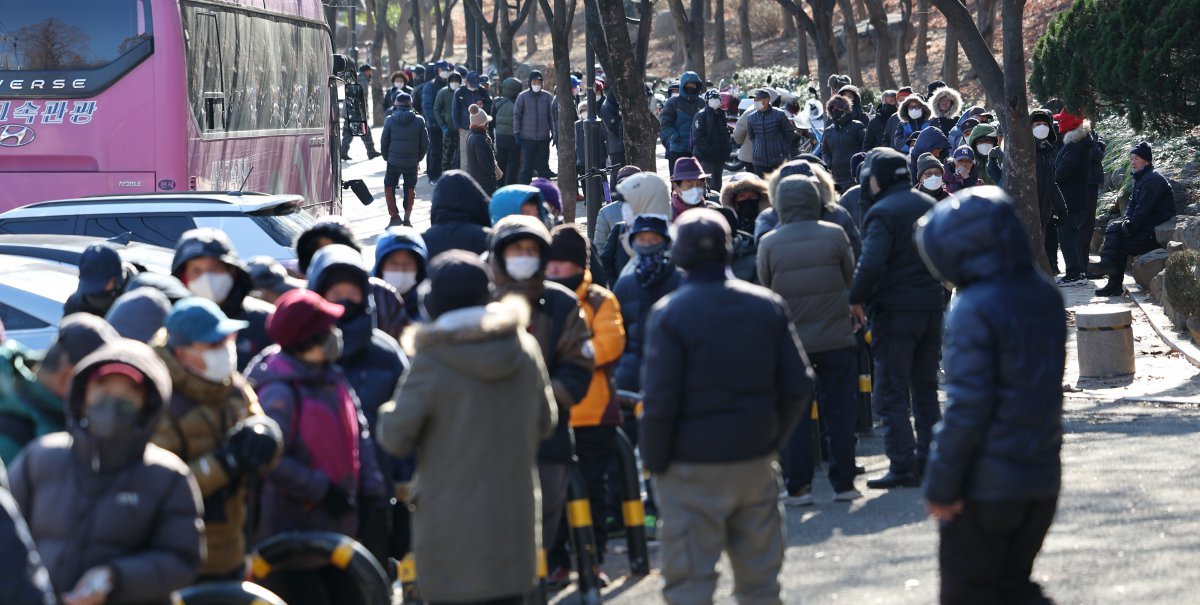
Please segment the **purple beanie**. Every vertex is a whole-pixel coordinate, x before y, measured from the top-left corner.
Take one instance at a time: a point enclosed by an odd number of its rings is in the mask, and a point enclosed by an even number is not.
[[[547,203],[559,213],[563,210],[560,191],[554,182],[548,179],[538,177],[531,181],[530,185],[541,191],[543,199]]]

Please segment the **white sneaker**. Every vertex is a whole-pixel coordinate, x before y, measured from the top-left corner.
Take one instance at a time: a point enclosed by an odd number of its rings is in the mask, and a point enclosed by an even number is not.
[[[785,506],[794,507],[805,507],[814,505],[815,501],[810,488],[803,488],[795,495],[790,495],[784,499]]]
[[[861,498],[863,495],[859,490],[851,488],[853,489],[835,493],[834,498],[834,502],[849,502]]]

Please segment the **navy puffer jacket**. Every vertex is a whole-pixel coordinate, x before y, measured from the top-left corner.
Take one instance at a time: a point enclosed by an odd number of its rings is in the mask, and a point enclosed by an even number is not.
[[[680,94],[668,100],[659,114],[660,128],[660,137],[667,152],[680,153],[691,153],[692,147],[692,132],[693,120],[705,106],[705,102],[701,96],[683,92],[685,87],[689,84],[704,84],[695,72],[688,71],[684,73],[681,79]]]
[[[942,422],[937,426],[923,485],[927,500],[938,503],[951,503],[967,498],[986,501],[1043,499],[1056,497],[1060,490],[1062,430],[1062,380],[1065,361],[1066,321],[1063,301],[1057,288],[1036,272],[1025,231],[1007,195],[997,187],[978,187],[938,206],[926,216],[916,237],[926,263],[941,277],[957,285],[956,295],[947,318],[943,353],[947,401]]]
[[[422,234],[428,251],[428,258],[432,260],[439,254],[450,249],[462,249],[479,255],[487,250],[491,222],[489,210],[490,199],[477,182],[466,173],[458,170],[453,170],[443,174],[435,186],[431,206],[431,227]]]
[[[676,269],[656,285],[646,289],[639,285],[636,274],[630,273],[618,279],[614,287],[614,293],[618,299],[626,332],[626,347],[614,370],[618,389],[636,392],[641,392],[641,374],[645,335],[646,320],[653,305],[664,296],[677,289],[682,282],[683,272]]]
[[[395,111],[385,120],[383,131],[380,138],[381,151],[387,164],[403,168],[417,168],[420,161],[425,158],[428,148],[428,133],[424,119],[409,108],[402,108]]]

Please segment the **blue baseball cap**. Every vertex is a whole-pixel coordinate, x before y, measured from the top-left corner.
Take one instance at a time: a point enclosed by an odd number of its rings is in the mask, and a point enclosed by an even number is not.
[[[974,162],[975,160],[975,155],[973,150],[968,146],[964,145],[954,150],[952,157],[953,161],[966,160]]]
[[[119,288],[123,271],[121,259],[115,249],[103,244],[94,244],[85,249],[81,256],[79,268],[79,291],[85,295],[99,294],[106,291],[109,281],[115,278]]]
[[[249,322],[229,319],[215,302],[199,297],[190,297],[177,302],[164,321],[164,326],[168,332],[168,345],[172,347],[189,345],[196,342],[208,344],[216,343],[249,326]]]

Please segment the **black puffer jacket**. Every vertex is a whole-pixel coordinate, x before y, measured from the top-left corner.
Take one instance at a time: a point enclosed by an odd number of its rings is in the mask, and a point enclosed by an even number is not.
[[[705,162],[723,162],[727,160],[732,149],[732,141],[730,137],[726,113],[721,109],[713,109],[707,106],[695,117],[694,122],[692,140],[693,147],[692,152],[694,156]]]
[[[615,371],[615,377],[618,389],[640,393],[642,387],[641,378],[644,347],[646,320],[652,306],[664,296],[678,288],[682,282],[683,272],[675,268],[670,274],[654,285],[644,288],[638,283],[636,274],[628,274],[618,279],[614,287],[614,293],[618,299],[626,332],[626,348],[618,362]]]
[[[1056,498],[1060,490],[1062,430],[1062,380],[1065,361],[1066,321],[1062,298],[1057,288],[1036,272],[1026,233],[1008,197],[997,187],[979,187],[959,196],[957,205],[941,204],[928,215],[928,222],[916,235],[926,261],[943,278],[957,285],[956,299],[947,316],[943,358],[947,397],[943,421],[938,425],[925,475],[924,490],[928,501],[946,504],[967,498],[989,501]]]
[[[134,341],[124,340],[104,346],[79,362],[67,397],[68,431],[46,435],[28,446],[11,470],[12,493],[26,518],[57,594],[71,591],[87,570],[105,564],[113,569],[114,587],[106,602],[123,604],[168,603],[170,593],[194,581],[203,556],[201,495],[188,466],[172,453],[149,443],[159,415],[173,390],[168,370],[150,347]],[[80,424],[87,382],[99,367],[113,361],[128,364],[142,373],[146,381],[146,402],[139,425],[125,437],[101,442]]]
[[[853,155],[862,151],[866,133],[866,127],[858,120],[844,119],[839,122],[834,122],[826,127],[821,142],[821,158],[829,167],[835,183],[844,188],[853,184],[854,178],[850,171],[850,160]]]
[[[1072,212],[1082,211],[1086,207],[1088,196],[1088,184],[1091,168],[1091,154],[1093,146],[1091,135],[1090,122],[1085,120],[1082,125],[1063,135],[1063,145],[1056,156],[1055,179],[1068,210]]]
[[[467,173],[456,170],[445,172],[438,181],[433,194],[431,205],[431,227],[422,234],[428,250],[428,257],[431,261],[439,254],[451,249],[462,249],[479,255],[487,251],[491,221],[489,211],[490,198]]]
[[[625,147],[623,139],[623,117],[618,103],[614,94],[607,94],[604,101],[599,110],[599,117],[605,130],[607,146],[608,155],[617,155],[625,153]]]
[[[238,332],[236,338],[238,370],[243,371],[252,358],[273,342],[266,332],[266,319],[274,310],[274,305],[248,296],[254,287],[246,264],[240,257],[228,236],[224,232],[211,228],[199,228],[185,232],[178,242],[172,264],[172,275],[183,281],[186,262],[198,257],[210,257],[221,261],[230,269],[234,278],[233,288],[224,300],[218,304],[229,319],[248,321],[249,327]]]
[[[472,128],[466,141],[467,145],[461,152],[464,158],[464,166],[466,171],[488,195],[494,194],[498,186],[497,167],[493,141],[485,130]]]
[[[16,502],[9,493],[4,464],[0,460],[0,552],[6,556],[0,557],[0,601],[8,605],[54,605],[57,601],[46,570],[37,552],[28,528]]]
[[[1126,218],[1129,230],[1133,232],[1144,231],[1151,231],[1157,226],[1173,218],[1176,212],[1171,184],[1152,166],[1147,166],[1141,171],[1133,174],[1134,182],[1133,190],[1126,211]]]
[[[811,373],[782,298],[767,289],[725,277],[725,266],[712,271],[691,269],[683,286],[654,305],[648,321],[641,449],[645,468],[660,473],[674,463],[712,464],[744,461],[775,453],[811,401],[813,385]]]
[[[424,119],[411,109],[401,108],[392,113],[385,121],[383,131],[380,139],[382,155],[388,164],[403,168],[416,168],[421,160],[425,158],[428,148],[428,133]]]
[[[890,146],[890,140],[886,133],[886,126],[890,118],[896,114],[896,106],[887,104],[880,104],[877,109],[875,115],[867,122],[865,139],[863,149],[868,150],[881,146],[885,147]]]
[[[1062,194],[1056,182],[1056,161],[1058,153],[1058,139],[1056,130],[1053,126],[1053,118],[1047,110],[1038,109],[1031,112],[1031,119],[1044,120],[1051,125],[1048,137],[1043,140],[1035,140],[1036,185],[1040,215],[1043,224],[1050,222],[1053,215],[1057,212],[1065,213],[1065,205]],[[1060,213],[1060,218],[1065,217]]]
[[[858,263],[849,297],[850,304],[869,304],[872,314],[884,310],[941,310],[945,305],[945,289],[930,273],[920,257],[913,239],[913,232],[916,221],[934,206],[934,200],[927,195],[912,190],[907,182],[901,181],[892,184],[878,196],[880,200],[871,205],[864,219],[865,233],[862,253]]]

